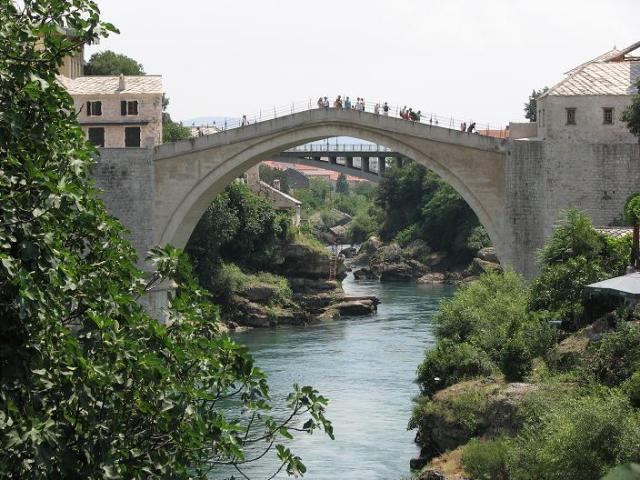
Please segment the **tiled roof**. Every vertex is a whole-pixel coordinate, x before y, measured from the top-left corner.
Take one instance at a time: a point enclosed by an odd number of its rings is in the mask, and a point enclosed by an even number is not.
[[[157,75],[144,75],[140,76],[124,76],[125,86],[124,90],[119,90],[120,80],[119,76],[88,76],[78,77],[74,79],[62,76],[58,76],[58,80],[67,90],[70,94],[81,95],[106,94],[163,94],[162,76]]]
[[[560,95],[564,96],[585,95],[632,95],[637,93],[637,83],[640,79],[640,61],[605,62],[589,63],[574,71],[565,79],[550,89],[545,95]]]
[[[633,231],[633,227],[596,227],[595,230],[600,233],[614,238],[619,238],[623,237],[627,235],[631,235]]]

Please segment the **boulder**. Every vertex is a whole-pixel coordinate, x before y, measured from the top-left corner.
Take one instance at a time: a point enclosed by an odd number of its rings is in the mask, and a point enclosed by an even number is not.
[[[486,247],[479,250],[477,254],[477,258],[489,262],[498,264],[500,263],[498,258],[494,247]]]
[[[330,211],[334,225],[335,226],[342,226],[348,224],[353,220],[352,216],[346,213],[336,209],[332,208]]]
[[[428,256],[431,252],[431,249],[425,241],[420,239],[416,239],[411,242],[405,247],[404,246],[404,251],[407,257],[423,262]]]
[[[331,234],[333,241],[332,243],[345,243],[347,240],[347,230],[345,226],[341,225],[338,225],[333,227],[329,228],[329,233]]]
[[[355,247],[351,246],[345,248],[340,251],[340,254],[346,258],[353,258],[357,254],[357,250]]]
[[[340,313],[337,309],[333,308],[329,308],[324,311],[315,317],[316,321],[332,321],[340,319]]]
[[[539,386],[535,384],[516,382],[507,384],[506,388],[500,390],[490,397],[487,406],[488,429],[486,433],[490,436],[497,436],[506,433],[513,436],[520,430],[524,422],[524,418],[520,411],[521,406],[525,397],[539,391]]]
[[[370,269],[366,268],[363,268],[353,271],[354,279],[358,280],[367,279],[378,279],[377,275],[374,274]]]
[[[409,260],[396,263],[385,263],[377,267],[380,273],[380,281],[411,281],[421,277],[426,273],[427,269],[424,265],[414,260]]]
[[[327,279],[329,275],[329,265],[330,255],[328,251],[321,251],[311,246],[299,243],[293,243],[286,246],[283,250],[284,263],[279,268],[281,274],[287,277],[296,277],[314,279]]]
[[[332,308],[338,311],[342,317],[344,315],[348,316],[368,315],[376,312],[377,308],[375,303],[371,300],[361,299],[363,300],[347,300],[339,303],[332,306]]]
[[[429,468],[422,472],[418,478],[418,480],[447,480],[447,476],[440,470],[436,468]],[[422,460],[420,458],[414,460]],[[410,465],[411,467],[411,462]]]
[[[431,270],[445,270],[448,265],[449,260],[448,255],[444,252],[432,252],[423,259],[423,263]]]
[[[474,258],[471,264],[465,272],[466,276],[480,275],[484,273],[493,272],[502,272],[502,267],[497,263],[490,262],[479,258]]]
[[[422,276],[417,279],[417,283],[422,284],[444,284],[447,280],[447,275],[443,273],[439,272],[430,272]]]

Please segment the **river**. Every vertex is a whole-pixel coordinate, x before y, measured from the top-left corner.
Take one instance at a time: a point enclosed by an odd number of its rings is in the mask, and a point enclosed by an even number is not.
[[[297,438],[289,447],[300,456],[308,469],[305,479],[319,479],[396,480],[409,475],[408,460],[419,452],[413,441],[414,432],[405,430],[412,408],[412,397],[417,394],[417,386],[413,383],[416,367],[423,357],[424,351],[435,343],[430,320],[441,300],[453,294],[453,287],[436,285],[432,286],[403,283],[380,283],[376,281],[354,281],[350,273],[342,285],[348,295],[375,295],[382,301],[375,316],[346,318],[303,328],[257,329],[233,335],[236,341],[247,345],[259,365],[269,375],[269,383],[274,400],[282,399],[290,389],[291,384],[312,385],[331,401],[326,413],[333,423],[336,439],[332,441],[322,433]],[[256,464],[245,470],[252,479],[269,478],[277,461],[272,456],[273,461]],[[288,478],[284,473],[275,478]]]

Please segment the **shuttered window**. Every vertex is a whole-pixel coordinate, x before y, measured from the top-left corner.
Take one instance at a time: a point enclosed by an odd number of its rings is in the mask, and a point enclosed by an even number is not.
[[[140,127],[125,127],[125,147],[140,147]]]
[[[87,116],[101,116],[102,114],[102,102],[100,101],[87,101],[86,104],[86,112]]]
[[[121,100],[121,114],[122,116],[131,115],[138,115],[138,101],[127,101],[123,100],[122,102]]]
[[[97,147],[104,147],[105,139],[105,130],[106,129],[102,128],[93,127],[88,129],[88,137],[89,141],[93,143]]]

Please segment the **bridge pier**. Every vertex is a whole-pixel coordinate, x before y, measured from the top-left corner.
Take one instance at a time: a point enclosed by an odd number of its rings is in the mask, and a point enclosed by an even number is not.
[[[386,157],[378,157],[378,175],[380,176],[384,175],[386,168]]]
[[[404,162],[402,157],[395,157],[395,160],[394,158],[397,167],[400,168],[402,167]]]
[[[369,173],[370,171],[370,158],[368,157],[361,157],[361,170],[366,173]]]
[[[353,163],[353,157],[347,156],[346,159],[346,166],[349,168],[354,168]]]
[[[329,163],[333,165],[336,165],[337,163],[337,157],[333,156],[335,157],[329,157]]]

